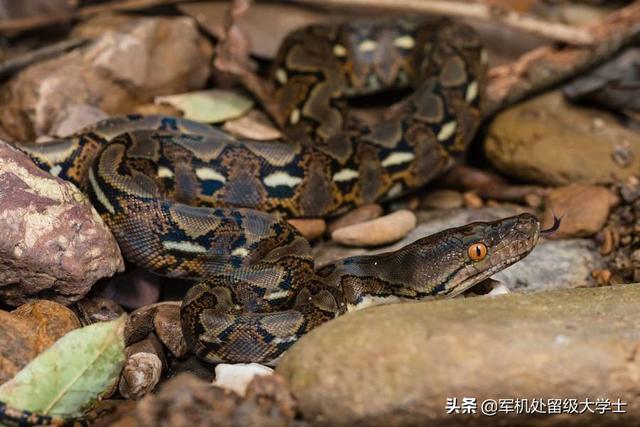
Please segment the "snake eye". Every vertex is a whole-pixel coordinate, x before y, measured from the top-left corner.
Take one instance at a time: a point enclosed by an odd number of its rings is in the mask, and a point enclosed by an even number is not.
[[[487,248],[485,244],[478,242],[473,244],[468,247],[468,256],[474,261],[481,261],[486,257],[487,253]]]

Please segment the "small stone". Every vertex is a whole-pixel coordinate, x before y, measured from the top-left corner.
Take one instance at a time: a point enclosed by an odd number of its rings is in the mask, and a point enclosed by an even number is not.
[[[234,391],[241,396],[245,395],[249,384],[256,376],[273,375],[273,369],[257,363],[240,364],[226,364],[222,363],[215,366],[215,374],[216,378],[213,384],[216,386]]]
[[[117,319],[121,315],[125,313],[124,309],[114,301],[109,299],[97,297],[86,297],[76,303],[74,307],[79,319],[83,326],[86,326],[98,322],[109,321]]]
[[[142,352],[136,353],[128,357],[122,372],[119,387],[119,391],[122,396],[128,399],[140,399],[154,389],[158,383],[162,372],[162,362],[156,354]]]
[[[379,246],[392,243],[403,238],[414,229],[417,223],[416,215],[412,211],[406,210],[400,210],[376,219],[349,226],[336,229],[331,235],[332,240],[343,245],[360,247]]]
[[[538,208],[542,206],[543,200],[539,195],[535,194],[531,193],[533,194],[528,194],[524,196],[524,200],[527,205],[533,208]]]
[[[459,191],[451,190],[434,190],[436,191],[431,191],[424,195],[421,201],[421,207],[427,209],[453,209],[463,207],[463,199],[462,195]]]
[[[333,233],[337,229],[364,222],[380,217],[383,213],[383,208],[378,204],[366,204],[356,208],[343,215],[330,223],[328,227],[329,233]]]
[[[595,279],[598,286],[606,286],[610,284],[612,276],[612,272],[610,270],[606,269],[596,269],[591,272],[593,278]]]
[[[33,327],[30,333],[36,339],[35,344],[35,351],[39,353],[50,347],[56,341],[67,333],[80,327],[81,323],[73,311],[66,307],[52,301],[42,300],[39,300],[24,304],[12,311],[12,314],[19,318],[23,318],[31,323]]]
[[[494,284],[493,289],[492,289],[485,295],[490,296],[494,296],[503,295],[511,293],[510,289],[504,284],[502,283],[498,282]]]
[[[469,208],[473,208],[475,209],[479,208],[483,206],[483,201],[476,193],[472,191],[468,191],[463,194],[463,197],[464,205]]]
[[[174,356],[180,358],[186,355],[189,350],[183,335],[180,318],[180,308],[177,304],[169,305],[165,304],[158,307],[154,318],[154,328],[155,332],[164,345],[169,349]]]
[[[542,227],[546,228],[553,224],[553,215],[561,219],[560,228],[551,236],[555,238],[578,237],[592,236],[602,229],[608,217],[612,199],[611,194],[606,188],[594,185],[580,184],[573,184],[568,186],[556,188],[549,194]]]
[[[605,227],[596,237],[596,240],[600,242],[599,252],[602,256],[611,254],[616,247],[619,240],[619,237],[616,232],[615,234],[613,229],[609,227]]]
[[[292,225],[308,240],[314,240],[319,238],[323,235],[326,230],[326,221],[323,219],[288,219],[287,221]]]

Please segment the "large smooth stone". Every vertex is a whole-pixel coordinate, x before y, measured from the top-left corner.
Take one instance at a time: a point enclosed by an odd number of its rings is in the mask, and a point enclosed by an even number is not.
[[[535,98],[512,108],[498,115],[490,126],[484,143],[485,153],[493,165],[505,174],[525,181],[554,185],[562,185],[576,182],[585,183],[609,183],[621,180],[638,173],[640,169],[640,133],[628,129],[621,125],[616,117],[604,111],[572,105],[565,100],[561,92],[555,91]]]
[[[410,303],[375,307],[345,315],[312,331],[286,353],[275,371],[288,379],[304,418],[317,425],[346,426],[442,425],[451,426],[623,426],[640,425],[640,359],[637,354],[640,347],[640,330],[637,326],[640,307],[640,286],[629,285],[601,288],[588,288],[545,292]],[[627,414],[603,414],[523,416],[501,414],[491,417],[480,414],[480,405],[485,399],[573,399],[594,401],[599,398],[625,401]],[[477,414],[446,414],[446,398],[457,398],[459,405],[463,397],[477,398],[478,406]]]

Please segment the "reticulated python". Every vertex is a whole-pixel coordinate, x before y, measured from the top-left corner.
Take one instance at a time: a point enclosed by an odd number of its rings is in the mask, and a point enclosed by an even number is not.
[[[161,275],[199,280],[184,299],[181,314],[184,335],[196,354],[209,361],[273,361],[308,330],[351,309],[397,299],[414,299],[459,293],[526,255],[538,241],[539,223],[531,214],[489,223],[478,223],[432,235],[392,253],[344,259],[315,271],[309,244],[281,216],[317,217],[337,214],[357,205],[394,198],[422,186],[450,166],[456,156],[463,154],[479,123],[484,75],[483,52],[471,29],[443,20],[430,23],[394,20],[310,27],[293,33],[284,42],[273,70],[274,97],[281,110],[275,120],[283,125],[286,140],[269,142],[240,140],[216,128],[170,117],[132,117],[109,119],[71,139],[21,147],[42,168],[84,187],[116,238],[126,259]],[[386,111],[384,119],[370,126],[349,118],[346,98],[409,85],[412,93]]]

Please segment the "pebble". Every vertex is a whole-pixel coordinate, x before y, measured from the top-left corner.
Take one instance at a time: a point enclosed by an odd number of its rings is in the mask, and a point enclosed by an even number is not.
[[[358,207],[352,210],[331,222],[328,227],[329,234],[337,229],[379,218],[383,213],[383,209],[381,205],[377,204],[367,204]]]
[[[426,209],[453,209],[463,207],[463,196],[459,191],[453,190],[435,190],[427,193],[422,197],[420,207]]]
[[[295,218],[286,220],[299,231],[306,239],[311,241],[320,238],[325,232],[327,228],[326,221],[323,219],[301,219]]]
[[[334,230],[331,235],[333,241],[346,246],[364,247],[379,246],[385,245],[400,240],[415,228],[417,221],[415,214],[411,211],[407,210],[400,210],[375,219],[344,227]]]
[[[612,193],[604,187],[585,184],[573,184],[566,186],[560,187],[551,191],[546,200],[546,207],[542,226],[546,228],[552,226],[554,215],[561,220],[560,228],[550,236],[554,238],[583,237],[592,236],[601,230],[607,220],[610,208],[615,199]]]
[[[234,391],[241,396],[245,396],[248,384],[257,376],[273,375],[274,369],[257,363],[250,363],[228,364],[222,363],[215,366],[215,381],[212,383],[216,386]]]
[[[288,380],[304,419],[313,425],[360,426],[426,425],[453,425],[492,426],[499,425],[540,426],[540,418],[512,413],[473,417],[450,423],[462,414],[447,414],[444,407],[448,398],[474,397],[478,402],[499,397],[581,399],[591,394],[627,403],[624,414],[583,413],[579,425],[640,425],[640,388],[638,364],[633,358],[640,342],[640,331],[637,327],[637,314],[640,309],[640,286],[620,286],[612,287],[569,289],[528,294],[513,294],[492,298],[462,298],[380,306],[361,310],[340,317],[312,331],[286,353],[275,370]],[[545,415],[545,425],[566,425],[566,415]]]
[[[465,206],[469,208],[475,208],[473,209],[481,208],[484,204],[483,200],[476,193],[472,191],[468,191],[463,194],[463,201]]]

